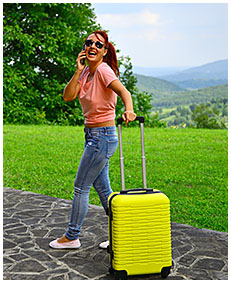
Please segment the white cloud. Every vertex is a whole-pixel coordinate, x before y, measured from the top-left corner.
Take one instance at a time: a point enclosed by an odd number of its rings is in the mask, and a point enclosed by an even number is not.
[[[129,32],[128,34],[124,34],[123,37],[129,39],[135,39],[145,41],[153,41],[159,39],[160,39],[160,35],[158,30],[152,29],[145,29],[141,31],[143,32],[132,31],[134,32]]]
[[[140,24],[144,23],[146,25],[150,26],[154,26],[159,25],[159,23],[160,15],[158,14],[152,13],[151,11],[145,10],[139,14],[138,18],[140,22]]]
[[[152,12],[146,9],[140,12],[132,13],[124,13],[115,14],[111,13],[103,14],[97,14],[97,17],[98,21],[103,27],[108,28],[115,28],[113,27],[122,28],[127,28],[139,26],[139,27],[150,26],[156,26],[160,25],[160,15]]]

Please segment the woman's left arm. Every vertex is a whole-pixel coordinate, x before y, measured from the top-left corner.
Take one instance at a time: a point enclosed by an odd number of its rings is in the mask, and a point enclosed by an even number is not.
[[[125,110],[126,110],[122,116],[122,118],[126,121],[125,124],[126,124],[131,121],[135,120],[136,116],[133,109],[133,104],[130,92],[129,92],[119,80],[115,80],[111,82],[108,87],[111,89],[120,96],[125,106]]]

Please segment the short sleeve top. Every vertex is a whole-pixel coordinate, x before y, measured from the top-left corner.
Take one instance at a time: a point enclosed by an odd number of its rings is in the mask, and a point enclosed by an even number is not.
[[[115,119],[115,108],[117,101],[117,95],[112,89],[108,88],[111,82],[118,79],[114,72],[111,68],[107,63],[103,62],[97,68],[91,81],[87,81],[89,74],[89,67],[85,67],[79,79],[80,85],[81,85],[79,95],[78,97],[83,110],[83,114],[85,118],[85,124],[94,124],[109,121]]]

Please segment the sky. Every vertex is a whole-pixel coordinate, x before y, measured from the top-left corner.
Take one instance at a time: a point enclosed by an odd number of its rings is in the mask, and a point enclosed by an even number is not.
[[[193,67],[228,58],[228,3],[126,3],[93,3],[92,6],[95,10],[97,21],[105,30],[109,30],[109,40],[116,44],[116,48],[121,50],[121,55],[130,56],[133,66],[148,67]]]

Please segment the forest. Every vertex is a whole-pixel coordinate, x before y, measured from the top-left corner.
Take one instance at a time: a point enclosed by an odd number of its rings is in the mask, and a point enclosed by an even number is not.
[[[165,109],[159,108],[159,115],[160,119],[166,121],[168,127],[190,127],[214,129],[226,129],[228,126],[228,101],[225,97],[225,99],[216,100],[214,99],[210,101],[205,104],[191,104],[188,106],[178,106],[172,109]]]

